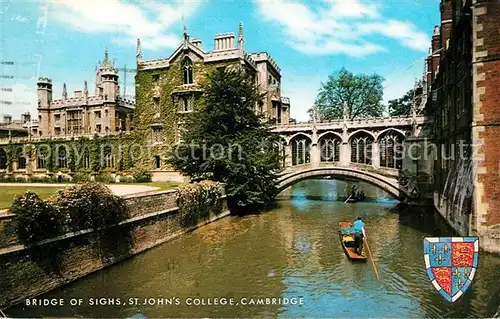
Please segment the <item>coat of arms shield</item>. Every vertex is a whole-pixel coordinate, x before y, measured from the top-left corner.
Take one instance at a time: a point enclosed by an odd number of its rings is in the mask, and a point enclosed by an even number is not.
[[[478,266],[479,237],[426,237],[424,240],[424,257],[427,274],[433,285],[446,300],[450,302],[454,302],[460,298],[469,288],[474,277]]]

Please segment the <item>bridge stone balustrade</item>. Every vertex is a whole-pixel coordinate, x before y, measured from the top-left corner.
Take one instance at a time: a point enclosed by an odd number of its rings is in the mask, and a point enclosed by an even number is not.
[[[395,136],[397,140],[397,147],[402,147],[406,139],[418,137],[421,133],[424,125],[428,123],[426,117],[413,114],[412,116],[367,118],[350,120],[345,118],[337,120],[289,124],[275,126],[272,131],[280,135],[282,139],[282,151],[285,158],[283,165],[284,169],[279,178],[278,187],[280,191],[301,180],[313,177],[328,176],[337,176],[354,178],[368,182],[381,188],[396,197],[404,199],[411,199],[417,197],[399,183],[399,178],[403,169],[405,153],[398,154],[399,160],[394,155],[396,144],[389,144],[388,135]],[[361,142],[353,146],[354,141],[361,136],[364,138]],[[330,138],[329,142],[336,143],[329,146],[325,146],[326,137]],[[295,145],[299,140],[303,145]],[[333,158],[327,158],[330,154]]]

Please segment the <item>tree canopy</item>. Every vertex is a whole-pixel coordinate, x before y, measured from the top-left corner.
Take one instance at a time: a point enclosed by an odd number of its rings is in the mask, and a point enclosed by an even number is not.
[[[384,80],[380,75],[376,74],[369,75],[361,74],[356,75],[343,68],[341,70],[329,76],[327,82],[322,84],[315,102],[320,118],[326,120],[343,118],[344,112],[344,105],[347,105],[349,119],[366,117],[381,116],[384,109],[382,104],[383,88],[382,83]],[[310,114],[312,114],[312,110],[309,110]]]
[[[186,129],[182,135],[182,143],[174,149],[168,161],[176,169],[193,178],[202,178],[224,183],[230,204],[238,208],[254,208],[273,200],[277,193],[277,174],[280,169],[281,156],[277,146],[279,139],[277,135],[271,134],[270,129],[255,113],[255,107],[259,99],[259,92],[252,79],[251,75],[239,67],[218,68],[212,73],[208,75],[208,79],[203,86],[204,92],[203,96],[195,111],[187,116],[185,125]]]
[[[388,106],[390,115],[393,116],[408,115],[410,114],[414,96],[414,89],[410,89],[403,97],[396,99],[395,99],[388,101]]]

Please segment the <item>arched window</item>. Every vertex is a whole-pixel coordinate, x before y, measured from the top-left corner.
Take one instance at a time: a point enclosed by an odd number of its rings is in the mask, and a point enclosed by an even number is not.
[[[383,167],[402,169],[402,142],[403,138],[399,134],[392,132],[388,132],[382,136],[379,143],[380,149],[380,165]]]
[[[38,149],[37,152],[37,169],[45,169],[45,160],[46,156],[42,149]]]
[[[68,154],[66,148],[67,147],[60,145],[57,149],[57,164],[58,168],[67,168],[68,164]]]
[[[361,133],[354,136],[351,140],[351,162],[354,163],[367,164],[372,165],[372,150],[373,138],[367,134]]]
[[[26,157],[24,155],[24,151],[22,147],[20,149],[19,147],[17,154],[18,154],[17,159],[17,169],[26,169],[27,165]]]
[[[5,149],[1,148],[0,151],[0,169],[7,169],[7,155]]]
[[[192,84],[193,82],[193,73],[192,60],[187,57],[183,59],[182,66],[184,77],[184,84]]]
[[[111,147],[112,146],[106,146],[104,149],[104,168],[114,168],[114,158],[113,151]]]
[[[298,165],[308,163],[310,163],[310,150],[311,140],[305,136],[301,136],[299,135],[291,141],[292,145],[292,165]]]
[[[333,134],[330,133],[323,136],[319,141],[321,153],[321,157],[320,158],[321,162],[338,162],[340,159],[340,139]]]
[[[91,165],[90,164],[90,155],[89,150],[87,147],[84,151],[82,158],[83,163],[82,164],[83,168],[86,169],[90,169]]]

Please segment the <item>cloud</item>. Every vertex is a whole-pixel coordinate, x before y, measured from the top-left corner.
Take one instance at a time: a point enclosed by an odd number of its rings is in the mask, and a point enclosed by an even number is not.
[[[189,2],[184,5],[179,1],[173,1],[168,4],[152,0],[130,4],[120,0],[52,0],[52,13],[56,21],[62,24],[71,26],[81,32],[90,33],[101,33],[116,34],[112,42],[127,46],[136,45],[136,39],[140,38],[144,49],[157,50],[168,48],[173,48],[181,42],[178,33],[170,30],[173,25],[177,25],[182,19],[183,13],[186,18],[194,13],[202,2]]]
[[[22,23],[27,22],[28,20],[27,18],[19,15],[16,15],[11,17],[11,21],[14,21]]]
[[[394,20],[389,20],[385,22],[380,22],[361,24],[358,28],[359,34],[380,34],[384,36],[398,40],[405,46],[418,51],[427,51],[430,44],[430,42],[427,35],[416,30],[414,25],[409,22]]]
[[[355,57],[360,57],[387,50],[384,47],[374,42],[373,37],[382,36],[399,41],[401,45],[419,51],[426,51],[430,41],[425,33],[418,31],[411,22],[384,19],[381,15],[378,5],[361,2],[357,0],[340,0],[313,2],[314,7],[290,0],[255,0],[260,15],[267,21],[275,22],[283,27],[287,37],[287,44],[300,52],[311,55],[344,54]]]

